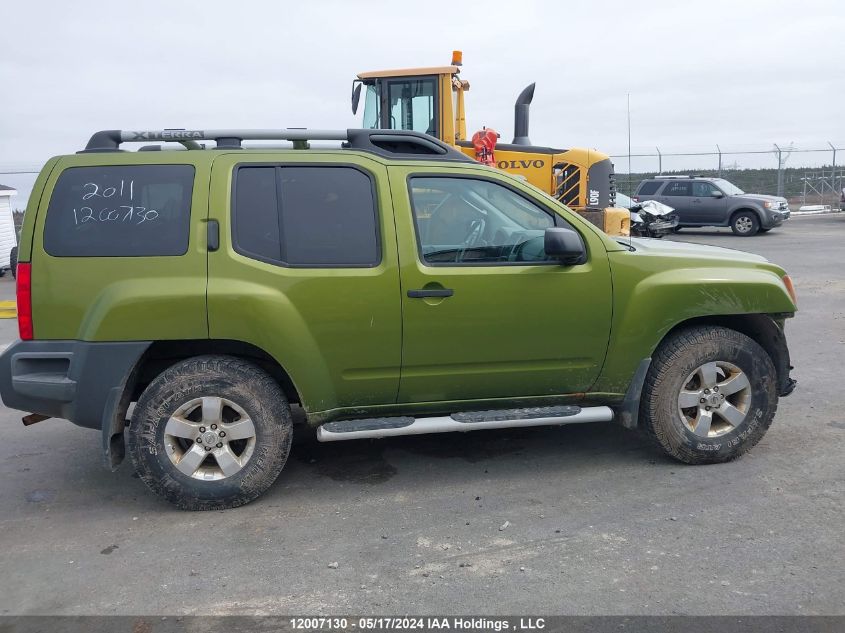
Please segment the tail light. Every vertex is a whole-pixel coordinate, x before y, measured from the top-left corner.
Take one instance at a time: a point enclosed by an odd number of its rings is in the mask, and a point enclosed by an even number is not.
[[[17,275],[16,292],[19,334],[21,340],[32,340],[34,336],[32,313],[31,274],[31,263],[17,263]]]

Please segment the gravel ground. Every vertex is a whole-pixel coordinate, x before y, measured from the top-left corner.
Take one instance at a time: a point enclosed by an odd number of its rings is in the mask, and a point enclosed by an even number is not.
[[[800,387],[780,407],[772,429],[755,449],[735,463],[693,468],[670,461],[634,433],[603,424],[444,436],[425,436],[321,445],[306,433],[297,438],[287,467],[271,490],[250,506],[227,512],[182,513],[155,499],[132,473],[129,463],[112,475],[99,467],[99,434],[55,419],[24,429],[18,412],[0,408],[0,614],[283,614],[287,613],[826,614],[845,614],[845,554],[842,543],[845,401],[838,374],[845,351],[845,216],[798,217],[766,235],[740,239],[723,230],[683,231],[678,239],[743,249],[765,255],[790,270],[796,284],[801,310],[787,330]],[[0,343],[12,341],[15,323],[0,321]],[[0,299],[13,296],[12,284],[0,279]]]

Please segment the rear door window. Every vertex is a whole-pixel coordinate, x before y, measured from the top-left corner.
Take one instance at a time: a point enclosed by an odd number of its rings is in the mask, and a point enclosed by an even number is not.
[[[251,258],[292,267],[368,267],[378,265],[381,257],[377,221],[376,200],[373,179],[362,170],[344,166],[302,166],[242,165],[236,168],[233,201],[233,241],[237,251]]]
[[[262,259],[276,261],[281,261],[281,242],[280,242],[276,167],[247,167],[238,170],[234,198],[234,207],[237,212],[235,227],[235,242],[244,253]]]
[[[664,196],[691,196],[691,183],[688,181],[677,181],[671,182],[665,187],[663,193]]]
[[[191,210],[191,200],[195,170],[191,165],[127,165],[119,166],[71,167],[61,173],[55,186],[48,206],[44,229],[44,248],[49,255],[60,257],[176,256],[185,254],[188,248]]]

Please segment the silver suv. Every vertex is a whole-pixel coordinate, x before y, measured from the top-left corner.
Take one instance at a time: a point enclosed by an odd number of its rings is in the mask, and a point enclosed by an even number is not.
[[[652,199],[673,207],[679,218],[679,227],[714,226],[730,226],[736,235],[750,236],[760,232],[766,232],[779,225],[791,215],[786,199],[782,197],[758,194],[748,194],[724,179],[698,176],[657,176],[641,182],[633,199],[638,202]]]

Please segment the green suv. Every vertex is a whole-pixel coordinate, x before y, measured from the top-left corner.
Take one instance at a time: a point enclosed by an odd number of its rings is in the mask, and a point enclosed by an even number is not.
[[[588,422],[614,422],[642,430],[670,455],[689,464],[723,462],[737,457],[757,443],[772,422],[779,398],[794,389],[783,323],[796,312],[795,292],[785,271],[756,255],[689,244],[608,237],[568,208],[517,178],[483,165],[423,134],[377,130],[317,131],[287,130],[98,131],[83,152],[50,159],[38,177],[27,210],[20,243],[17,286],[20,338],[0,356],[0,395],[7,406],[28,412],[25,425],[56,416],[101,432],[104,463],[115,469],[127,450],[141,479],[158,494],[185,509],[221,509],[248,503],[270,487],[286,463],[292,438],[291,405],[298,405],[321,441]],[[285,140],[293,147],[245,146],[244,140]],[[341,147],[311,148],[310,141],[341,140]],[[123,143],[164,141],[130,153]]]

